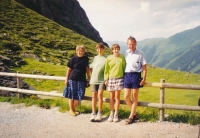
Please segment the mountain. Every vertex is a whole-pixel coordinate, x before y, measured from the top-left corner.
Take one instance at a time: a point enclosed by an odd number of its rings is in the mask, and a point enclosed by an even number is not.
[[[120,47],[120,53],[123,54],[124,54],[127,49],[128,49],[127,44],[126,42],[120,41],[106,41],[106,42],[110,48],[113,44],[118,44]]]
[[[41,15],[34,11],[27,8],[14,0],[1,0],[0,3],[0,64],[4,64],[9,67],[18,66],[26,64],[23,59],[26,57],[33,58],[42,62],[45,62],[53,64],[65,65],[72,56],[76,54],[75,49],[77,45],[84,45],[86,48],[86,54],[90,59],[96,54],[95,45],[96,47],[96,42],[84,36],[79,34],[74,31],[62,26],[59,24]],[[110,52],[110,48],[109,50],[108,47],[105,47],[105,51],[106,53]]]
[[[198,27],[178,33],[168,38],[158,38],[148,39],[138,42],[138,47],[145,53],[148,63],[149,63],[155,66],[176,70],[186,71],[189,72],[200,73],[200,56],[199,58],[200,52],[200,26],[198,26]]]
[[[148,63],[155,66],[168,69],[179,70],[189,72],[200,73],[200,26],[196,26],[198,27],[181,32],[178,33],[169,37],[170,38],[157,38],[147,39],[140,41],[137,42],[137,48],[143,51],[146,57]],[[107,41],[110,47],[113,43],[118,43],[121,47],[121,53],[122,53],[127,49],[127,45],[126,42],[112,41]]]
[[[107,45],[100,36],[99,32],[92,26],[83,8],[82,8],[77,0],[15,0],[20,3],[26,7],[31,9],[36,12],[56,22],[61,25],[82,35],[96,42],[103,42],[107,47]]]

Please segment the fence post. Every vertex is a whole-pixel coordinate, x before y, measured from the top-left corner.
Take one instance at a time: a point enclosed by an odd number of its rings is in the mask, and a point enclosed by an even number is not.
[[[164,104],[165,100],[165,88],[163,87],[161,88],[160,89],[160,103],[161,105]],[[159,121],[164,121],[164,113],[165,109],[163,108],[159,108]],[[161,78],[160,83],[165,83],[165,81],[166,80],[162,79]]]
[[[20,89],[21,87],[21,78],[19,77],[17,77],[17,88]],[[19,99],[23,96],[21,95],[23,94],[19,93],[17,95]],[[19,73],[18,71],[17,73]]]

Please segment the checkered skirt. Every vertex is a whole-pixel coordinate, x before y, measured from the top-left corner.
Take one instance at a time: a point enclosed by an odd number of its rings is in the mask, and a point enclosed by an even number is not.
[[[122,78],[118,78],[116,79],[109,79],[108,82],[108,91],[112,91],[121,90],[125,87],[123,87],[124,83],[124,79]]]

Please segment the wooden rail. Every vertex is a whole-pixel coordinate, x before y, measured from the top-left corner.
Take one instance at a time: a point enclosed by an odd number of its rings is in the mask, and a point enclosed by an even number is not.
[[[164,110],[166,109],[185,110],[196,111],[200,111],[200,107],[198,106],[177,105],[171,104],[164,104],[165,94],[165,88],[178,89],[179,89],[200,90],[200,85],[183,84],[179,84],[165,83],[165,80],[161,78],[160,83],[156,82],[145,82],[147,83],[143,86],[150,87],[156,87],[160,88],[160,103],[152,103],[139,101],[138,104],[138,106],[150,107],[154,108],[158,108],[160,113],[159,115],[159,119],[160,121],[164,121]],[[20,89],[21,87],[21,78],[30,78],[37,79],[56,80],[65,80],[65,77],[55,76],[34,75],[27,74],[13,73],[12,73],[0,72],[0,76],[12,76],[17,78],[17,88],[4,87],[0,87],[0,90],[8,91],[17,92],[20,99],[20,94],[24,93],[25,94],[32,94],[50,96],[59,97],[63,97],[62,93],[53,93],[42,91],[28,90],[24,89]],[[91,101],[93,97],[85,96],[83,100],[87,100]],[[109,103],[109,99],[107,98],[103,98],[103,101]],[[121,100],[120,102],[121,104],[125,104],[127,103],[123,100]]]

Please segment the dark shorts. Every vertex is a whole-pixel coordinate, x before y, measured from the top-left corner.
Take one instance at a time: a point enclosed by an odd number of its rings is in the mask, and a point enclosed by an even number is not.
[[[106,85],[103,83],[99,84],[91,84],[90,90],[92,91],[90,92],[98,92],[98,90],[106,90]]]
[[[68,84],[65,88],[63,94],[64,97],[74,100],[78,100],[80,101],[84,98],[85,92],[85,83],[84,81],[80,81],[70,80],[69,79]]]
[[[130,88],[135,89],[140,88],[140,83],[141,75],[140,71],[139,73],[137,72],[133,72],[129,73],[125,73],[124,78],[124,88]]]

